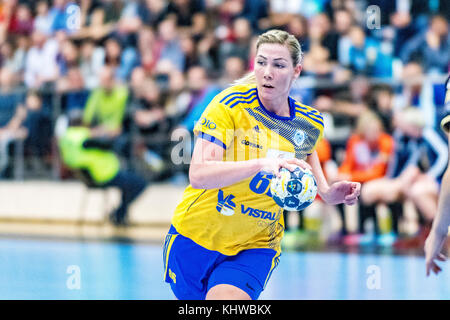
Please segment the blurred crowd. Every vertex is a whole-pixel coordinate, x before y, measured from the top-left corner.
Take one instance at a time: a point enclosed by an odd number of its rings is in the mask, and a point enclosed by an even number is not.
[[[444,82],[450,66],[450,2],[442,0],[115,0],[46,1],[3,0],[0,4],[0,174],[2,178],[17,178],[17,157],[25,159],[24,170],[29,173],[50,168],[54,171],[59,156],[56,140],[74,115],[81,115],[82,125],[90,127],[92,137],[106,137],[113,141],[111,149],[120,157],[123,166],[139,171],[150,181],[171,179],[185,181],[186,165],[174,165],[170,159],[173,142],[170,134],[179,127],[190,131],[213,96],[252,69],[256,37],[271,27],[283,29],[298,37],[304,53],[302,75],[292,88],[291,96],[301,102],[319,109],[324,115],[325,137],[318,152],[330,180],[349,179],[363,183],[357,233],[347,231],[345,207],[337,208],[343,225],[333,241],[348,243],[374,243],[390,245],[398,241],[404,200],[409,200],[415,205],[424,234],[435,212],[439,183],[447,162],[446,140],[437,128],[444,111]],[[388,205],[393,227],[387,233],[377,227],[377,207],[380,203]],[[68,174],[61,165],[55,174],[64,179]],[[366,229],[368,217],[373,219],[371,233]]]

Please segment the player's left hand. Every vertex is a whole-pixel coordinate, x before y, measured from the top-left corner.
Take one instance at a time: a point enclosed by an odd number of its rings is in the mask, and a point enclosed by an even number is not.
[[[437,274],[442,271],[441,267],[436,263],[436,260],[441,261],[445,261],[447,257],[440,252],[444,244],[447,237],[447,233],[440,234],[436,232],[432,229],[425,242],[424,250],[425,252],[426,271],[426,275],[429,276],[431,271]]]
[[[347,205],[353,205],[357,203],[360,193],[361,188],[361,184],[358,182],[343,181],[339,181],[332,184],[328,190],[324,195],[321,195],[324,200],[329,204],[333,205],[343,203]]]

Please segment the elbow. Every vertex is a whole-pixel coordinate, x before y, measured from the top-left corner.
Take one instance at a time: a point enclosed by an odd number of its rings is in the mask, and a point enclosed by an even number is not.
[[[205,183],[200,175],[198,170],[197,170],[191,165],[190,169],[189,170],[189,182],[193,189],[204,189],[205,187]]]

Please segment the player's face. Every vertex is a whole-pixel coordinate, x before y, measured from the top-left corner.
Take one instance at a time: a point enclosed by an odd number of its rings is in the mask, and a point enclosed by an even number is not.
[[[255,65],[254,69],[256,78],[258,92],[261,98],[267,102],[287,99],[292,83],[299,75],[301,71],[301,65],[299,65],[294,68],[292,59],[289,51],[286,46],[278,44],[262,44],[259,48],[255,60]]]

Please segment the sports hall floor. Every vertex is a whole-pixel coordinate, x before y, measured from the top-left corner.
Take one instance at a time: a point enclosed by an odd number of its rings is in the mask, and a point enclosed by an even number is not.
[[[168,285],[162,281],[162,242],[155,241],[145,242],[128,242],[112,240],[69,240],[60,238],[24,237],[2,235],[0,239],[0,299],[132,299],[174,299]],[[267,287],[259,299],[337,299],[450,299],[450,266],[447,262],[439,276],[425,277],[424,258],[419,255],[396,255],[379,252],[305,252],[284,252],[279,265],[275,270]]]

